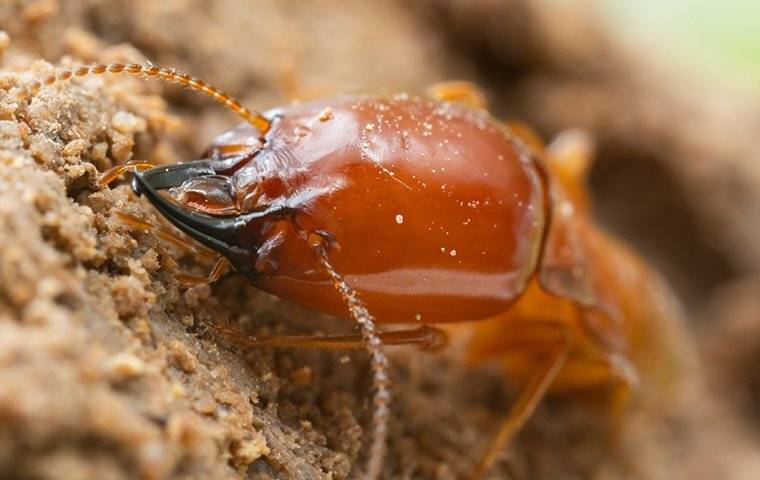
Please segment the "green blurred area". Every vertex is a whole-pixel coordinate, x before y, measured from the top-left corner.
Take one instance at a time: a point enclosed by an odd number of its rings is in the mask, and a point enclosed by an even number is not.
[[[707,70],[709,74],[728,80],[737,79],[760,89],[760,0],[603,0],[618,26],[629,29],[636,35],[648,35],[647,40],[662,45],[664,53],[682,58],[686,62]]]

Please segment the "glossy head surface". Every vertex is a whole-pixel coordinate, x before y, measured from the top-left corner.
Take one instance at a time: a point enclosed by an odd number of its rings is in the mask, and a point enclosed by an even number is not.
[[[225,240],[238,252],[246,252],[245,267],[239,258],[232,260],[263,290],[333,313],[343,314],[345,307],[317,262],[307,238],[314,231],[331,240],[329,255],[332,265],[360,294],[380,321],[439,322],[479,319],[503,311],[519,295],[534,272],[545,224],[545,187],[533,160],[514,143],[507,132],[486,113],[401,93],[394,96],[342,96],[267,112],[273,124],[262,143],[253,127],[242,126],[219,137],[209,151],[213,172],[186,179],[172,193],[181,206],[205,217],[234,222],[234,233]]]

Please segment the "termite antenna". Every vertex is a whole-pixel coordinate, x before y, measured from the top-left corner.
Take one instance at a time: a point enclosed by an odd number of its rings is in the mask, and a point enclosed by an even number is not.
[[[367,464],[364,476],[364,480],[377,480],[382,473],[387,441],[391,398],[388,368],[389,364],[382,348],[383,344],[377,331],[374,318],[369,312],[355,290],[349,286],[342,276],[336,272],[329,260],[323,238],[310,238],[320,264],[330,277],[334,285],[347,305],[351,315],[357,323],[370,357],[374,393],[373,397],[374,411],[372,416],[373,436],[369,451]]]
[[[144,78],[157,78],[167,82],[179,84],[192,90],[201,92],[213,98],[218,102],[244,119],[265,134],[270,129],[270,121],[259,112],[250,110],[242,106],[239,102],[223,91],[199,79],[184,73],[180,73],[170,68],[151,65],[142,65],[134,63],[111,63],[109,64],[95,64],[88,66],[84,66],[71,70],[61,70],[40,82],[35,82],[26,88],[26,96],[33,96],[42,88],[56,83],[68,81],[73,78],[106,74],[127,74]]]

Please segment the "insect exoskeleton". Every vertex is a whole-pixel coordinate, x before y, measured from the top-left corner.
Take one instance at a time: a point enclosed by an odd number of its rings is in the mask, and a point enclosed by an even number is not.
[[[103,185],[126,171],[133,171],[132,187],[178,228],[222,256],[204,282],[217,279],[228,262],[261,289],[325,312],[355,319],[362,334],[325,337],[293,336],[235,340],[240,346],[265,345],[284,347],[368,348],[372,359],[375,410],[374,429],[366,476],[374,479],[382,472],[390,393],[382,342],[436,349],[447,343],[444,330],[426,325],[482,320],[469,325],[471,359],[499,358],[509,376],[525,386],[472,476],[485,474],[549,390],[570,392],[590,388],[607,388],[619,400],[637,380],[634,364],[641,356],[641,345],[656,326],[671,321],[670,294],[637,257],[596,228],[589,214],[585,178],[593,149],[589,137],[576,132],[563,135],[545,150],[526,126],[498,122],[484,109],[484,96],[466,82],[439,84],[424,94],[340,95],[258,113],[245,109],[227,95],[196,79],[165,69],[135,65],[100,65],[63,73],[43,84],[85,75],[109,72],[159,77],[207,93],[243,117],[247,122],[217,137],[201,160],[153,168],[144,163],[119,166],[104,174]],[[410,329],[378,332],[375,322],[418,324]],[[160,230],[127,217],[136,228]]]
[[[179,226],[195,237],[227,255],[236,269],[247,274],[260,289],[336,314],[345,314],[345,305],[326,274],[317,264],[309,238],[312,234],[323,238],[332,266],[355,288],[379,322],[440,323],[481,319],[504,311],[524,289],[535,269],[546,220],[546,203],[541,176],[530,155],[517,149],[502,127],[490,121],[486,114],[458,105],[401,94],[384,97],[346,95],[274,110],[265,114],[273,122],[261,145],[230,155],[216,154],[233,137],[259,138],[260,132],[246,125],[221,136],[210,148],[212,158],[136,175],[133,185],[157,204],[167,203],[153,193],[156,180],[167,186],[179,206],[161,206],[173,210],[166,215]]]

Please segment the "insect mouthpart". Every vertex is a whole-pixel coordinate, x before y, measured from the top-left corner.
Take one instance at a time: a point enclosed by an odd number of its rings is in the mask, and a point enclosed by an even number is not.
[[[188,179],[178,187],[169,189],[169,194],[182,206],[214,216],[232,216],[241,214],[235,197],[234,190],[230,177],[223,175],[205,175]]]
[[[273,208],[242,214],[222,216],[207,214],[179,204],[175,199],[161,194],[160,191],[178,188],[185,184],[213,182],[220,177],[214,167],[214,162],[207,160],[201,160],[167,166],[162,166],[134,174],[131,185],[134,192],[139,196],[144,195],[159,212],[179,229],[210,248],[224,255],[236,269],[244,273],[250,273],[253,258],[256,254],[257,246],[251,243],[251,232],[264,218],[273,213]]]

